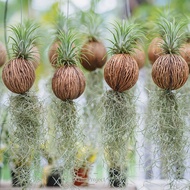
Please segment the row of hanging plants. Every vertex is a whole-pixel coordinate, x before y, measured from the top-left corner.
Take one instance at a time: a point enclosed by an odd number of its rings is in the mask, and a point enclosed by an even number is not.
[[[12,170],[13,175],[17,175],[14,185],[26,188],[31,184],[31,169],[35,168],[40,154],[45,152],[51,142],[54,148],[47,157],[51,164],[53,173],[58,173],[58,179],[54,181],[61,187],[67,184],[72,185],[74,180],[76,185],[87,185],[87,181],[83,180],[88,173],[92,158],[98,148],[102,147],[107,164],[109,168],[110,186],[115,187],[126,187],[128,175],[128,164],[133,159],[136,148],[135,132],[138,128],[136,105],[138,100],[134,86],[138,82],[139,71],[145,64],[146,55],[143,49],[147,36],[147,27],[135,20],[130,19],[121,21],[115,21],[108,30],[110,45],[108,53],[100,35],[99,26],[104,22],[95,12],[85,14],[85,22],[84,27],[88,35],[79,35],[76,28],[70,24],[70,19],[60,14],[56,21],[56,29],[54,41],[50,46],[48,54],[49,61],[54,69],[50,83],[51,89],[46,89],[50,92],[49,115],[51,119],[51,132],[45,129],[44,120],[46,116],[41,103],[36,93],[31,91],[36,77],[35,73],[40,61],[40,57],[37,43],[38,39],[37,34],[38,26],[28,21],[10,27],[11,32],[8,51],[10,58],[6,60],[7,53],[5,47],[0,43],[0,65],[4,64],[2,72],[2,79],[6,87],[12,92],[9,98],[9,103],[8,150],[10,154],[11,162],[15,164]],[[155,37],[149,46],[148,57],[152,66],[152,77],[156,89],[151,91],[149,110],[153,114],[144,131],[147,138],[156,145],[155,153],[160,155],[158,162],[161,161],[164,178],[169,180],[170,189],[176,189],[176,181],[184,178],[184,172],[188,169],[185,165],[188,143],[187,135],[188,131],[181,105],[182,100],[178,101],[179,96],[176,91],[186,83],[189,74],[188,19],[174,17],[159,16],[155,26]],[[80,111],[75,99],[79,98],[84,93],[85,104]],[[103,76],[107,84],[105,93],[103,86]],[[85,37],[85,42],[81,43],[80,37]],[[85,156],[81,155],[84,150]]]

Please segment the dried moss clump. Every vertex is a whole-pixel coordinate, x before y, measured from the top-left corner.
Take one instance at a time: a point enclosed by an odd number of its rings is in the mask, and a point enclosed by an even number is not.
[[[41,104],[38,100],[37,96],[31,93],[28,93],[23,95],[11,96],[9,104],[9,113],[11,117],[10,123],[9,134],[9,146],[10,160],[14,166],[13,170],[16,176],[17,181],[15,183],[16,186],[22,186],[23,189],[28,187],[32,181],[31,182],[30,174],[32,168],[32,164],[35,160],[35,156],[39,153],[39,149],[41,141],[40,137],[41,133],[42,120],[41,115]]]
[[[125,182],[124,180],[126,175],[127,175],[126,171],[127,167],[127,158],[129,143],[134,142],[134,130],[136,126],[135,102],[132,95],[129,93],[123,93],[115,92],[111,90],[111,91],[106,92],[103,102],[104,108],[104,113],[103,117],[104,119],[103,123],[102,128],[103,143],[105,152],[105,157],[109,167],[111,169],[112,177],[118,178],[118,183],[121,188]],[[114,169],[120,172],[120,176],[114,176]],[[114,184],[109,184],[112,186]]]
[[[149,125],[146,129],[146,136],[153,141],[157,148],[155,150],[154,155],[158,155],[160,151],[160,158],[162,170],[162,175],[164,178],[169,180],[170,189],[176,189],[176,183],[178,179],[183,179],[185,170],[185,161],[186,157],[185,152],[185,148],[187,144],[187,139],[185,136],[186,131],[186,127],[183,116],[184,111],[179,105],[179,97],[174,92],[168,91],[159,90],[151,94],[150,97],[151,97],[150,106],[152,110],[151,115],[151,121],[149,121]],[[155,161],[158,162],[158,160]]]
[[[51,110],[54,126],[54,147],[57,147],[53,150],[52,151],[54,156],[54,160],[58,163],[56,163],[59,168],[59,172],[63,183],[59,185],[66,185],[70,186],[73,184],[74,176],[74,168],[75,168],[79,167],[76,165],[80,164],[80,161],[77,161],[76,157],[77,153],[78,144],[80,141],[81,143],[83,138],[79,123],[79,120],[77,114],[76,106],[74,102],[70,100],[66,101],[61,101],[58,99],[52,101],[51,108],[53,109]]]

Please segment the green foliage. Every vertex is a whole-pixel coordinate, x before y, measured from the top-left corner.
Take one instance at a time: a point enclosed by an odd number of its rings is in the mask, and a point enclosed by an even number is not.
[[[39,26],[29,21],[28,21],[23,24],[20,23],[15,26],[10,26],[10,29],[13,35],[9,36],[12,42],[11,46],[13,57],[16,58],[33,59],[32,52],[33,54],[33,50],[32,49],[36,43],[38,36],[34,35],[35,32],[38,27]]]
[[[102,20],[101,16],[96,13],[92,11],[87,11],[89,12],[81,12],[81,22],[83,27],[82,30],[87,37],[89,41],[96,41],[100,38],[101,34],[101,27],[103,23],[103,18]]]
[[[75,33],[71,30],[67,31],[69,32],[59,31],[59,35],[58,37],[60,44],[57,51],[58,52],[57,65],[73,65],[78,64],[80,58],[79,57],[79,53],[78,55],[79,49],[76,45],[77,41],[77,37]]]
[[[143,37],[144,39],[144,31],[142,26],[141,26],[137,23],[132,22],[128,22],[125,20],[121,21],[123,22],[118,22],[118,21],[113,24],[113,31],[111,30],[109,30],[113,36],[113,40],[109,40],[112,44],[114,46],[110,47],[110,52],[113,54],[131,54],[137,46],[142,40]]]
[[[174,17],[172,20],[161,17],[157,23],[159,35],[162,37],[163,41],[163,43],[161,43],[161,46],[163,50],[166,54],[179,54],[179,50],[186,40],[186,33],[187,21],[176,20]]]

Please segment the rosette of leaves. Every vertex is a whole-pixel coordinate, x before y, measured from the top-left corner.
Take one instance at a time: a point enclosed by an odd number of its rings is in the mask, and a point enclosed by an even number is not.
[[[91,11],[92,12],[83,13],[82,15],[83,19],[83,23],[84,27],[83,29],[85,32],[86,30],[85,35],[87,39],[83,46],[82,47],[80,53],[80,62],[83,67],[87,70],[89,71],[93,71],[99,68],[102,68],[104,65],[107,59],[107,54],[106,49],[103,43],[100,39],[101,32],[100,28],[103,22],[103,21],[100,16],[95,13]]]
[[[116,22],[113,26],[113,30],[110,30],[113,36],[113,40],[110,40],[112,47],[110,48],[111,58],[107,62],[104,69],[104,76],[105,80],[112,90],[106,92],[103,98],[104,113],[103,118],[104,119],[102,129],[103,141],[105,153],[105,157],[109,166],[110,170],[110,185],[114,187],[122,187],[126,185],[127,171],[126,173],[127,165],[126,161],[128,150],[128,144],[134,137],[134,131],[136,124],[135,101],[133,97],[128,90],[134,86],[138,79],[139,69],[138,65],[136,61],[132,56],[135,48],[136,48],[144,35],[143,31],[137,23],[130,23],[123,21],[125,22]],[[126,93],[123,91],[128,91]]]
[[[35,42],[37,38],[37,36],[33,36],[33,31],[34,33],[37,28],[37,26],[33,24],[29,25],[26,25],[18,24],[15,26],[11,26],[10,29],[12,33],[13,34],[9,37],[12,42],[10,50],[12,53],[12,57],[6,64],[3,69],[2,74],[2,78],[5,85],[9,90],[15,93],[19,94],[23,94],[27,92],[32,86],[35,80],[35,71],[33,62],[37,61],[36,60],[35,56],[33,54],[33,50]]]
[[[156,94],[152,95],[154,98],[150,97],[152,100],[151,106],[153,111],[152,121],[150,123],[154,122],[153,126],[154,130],[152,132],[151,126],[147,129],[150,133],[150,137],[153,138],[155,143],[158,147],[157,151],[160,151],[160,158],[162,166],[162,170],[164,177],[168,179],[170,184],[171,189],[176,189],[175,183],[178,179],[182,179],[184,176],[185,166],[184,168],[185,154],[184,149],[186,145],[187,141],[185,137],[185,125],[183,119],[182,109],[177,99],[176,93],[174,90],[178,89],[184,85],[188,78],[189,70],[187,62],[181,57],[180,53],[180,49],[185,41],[185,29],[187,23],[180,20],[173,19],[169,20],[162,18],[158,23],[158,31],[161,36],[162,34],[162,41],[160,45],[162,49],[163,54],[158,57],[154,63],[152,69],[152,78],[155,84],[163,90],[158,90]]]
[[[48,55],[49,59],[50,62],[53,67],[56,67],[58,55],[58,51],[57,51],[60,44],[60,42],[59,35],[60,31],[67,33],[69,27],[70,29],[71,27],[71,20],[62,14],[60,14],[62,13],[58,14],[55,20],[54,26],[55,30],[54,34],[55,38],[49,49]]]
[[[37,155],[39,154],[41,141],[41,135],[43,136],[41,129],[42,123],[43,121],[41,117],[42,113],[42,107],[39,101],[37,96],[30,92],[23,95],[10,96],[9,109],[10,121],[10,125],[8,129],[9,133],[8,146],[10,161],[12,164],[12,171],[14,182],[13,186],[21,187],[24,189],[29,187],[33,181],[31,177],[31,172],[34,168],[34,163],[37,163]]]

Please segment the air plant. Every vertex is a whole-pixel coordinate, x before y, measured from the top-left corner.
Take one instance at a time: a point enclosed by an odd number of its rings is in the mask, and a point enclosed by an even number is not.
[[[58,17],[57,15],[56,20],[54,24],[55,26],[55,38],[49,49],[48,55],[49,59],[50,62],[53,67],[58,66],[57,63],[58,56],[58,52],[57,51],[60,44],[59,36],[59,32],[61,31],[63,32],[67,32],[69,26],[70,29],[71,27],[71,22],[69,18],[67,18],[62,14],[58,14]],[[75,45],[74,43],[73,46]]]
[[[134,131],[136,123],[135,105],[134,96],[129,93],[131,92],[125,92],[134,86],[138,79],[139,69],[138,65],[136,61],[132,56],[134,50],[138,45],[144,35],[138,24],[124,22],[116,22],[113,26],[113,30],[114,31],[110,30],[113,36],[113,40],[111,40],[112,45],[114,45],[110,48],[111,58],[107,62],[104,69],[104,76],[106,83],[113,89],[106,92],[103,103],[104,107],[104,120],[102,128],[103,141],[105,153],[105,157],[110,168],[110,185],[120,187],[124,186],[126,182],[126,171],[127,165],[126,160],[128,151],[128,147],[129,143],[134,137]],[[116,183],[113,182],[115,177]]]
[[[34,63],[35,59],[35,58],[32,53],[33,53],[34,41],[35,43],[36,38],[35,36],[31,36],[34,31],[35,31],[37,27],[35,25],[31,25],[27,27],[23,26],[22,24],[18,24],[18,25],[10,27],[11,31],[13,35],[9,37],[12,41],[12,59],[7,62],[3,69],[2,74],[2,78],[4,83],[9,90],[15,93],[19,94],[23,94],[29,90],[32,86],[35,80],[35,73],[33,61]]]
[[[147,129],[149,134],[150,138],[154,140],[154,143],[158,146],[156,150],[160,152],[160,158],[162,165],[162,174],[169,180],[170,184],[170,189],[176,189],[175,185],[176,179],[182,179],[184,174],[185,169],[184,165],[185,155],[184,148],[186,144],[185,133],[185,126],[181,112],[183,111],[178,103],[178,99],[179,99],[174,90],[178,89],[184,85],[188,78],[189,70],[187,62],[180,56],[180,49],[185,41],[185,32],[186,22],[182,22],[181,20],[174,20],[176,19],[168,20],[162,17],[158,23],[159,34],[162,34],[162,38],[163,40],[160,45],[162,49],[163,55],[160,55],[157,59],[153,64],[152,71],[152,78],[154,82],[161,90],[156,90],[156,95],[154,94],[154,98],[151,102],[151,106],[153,110],[156,114],[152,115],[152,120],[153,124]]]
[[[86,30],[87,30],[86,34],[87,40],[82,47],[80,53],[81,58],[80,60],[81,64],[85,69],[89,71],[93,71],[99,68],[102,68],[104,65],[107,59],[107,54],[106,49],[103,43],[99,38],[100,38],[100,26],[103,22],[103,21],[100,16],[92,12],[88,13],[86,13],[84,19],[85,17],[84,24]]]
[[[78,118],[77,113],[76,106],[73,100],[78,98],[84,91],[85,87],[85,78],[81,70],[77,66],[79,60],[78,47],[73,45],[77,39],[75,34],[70,29],[67,33],[60,31],[59,38],[60,44],[57,51],[57,62],[56,67],[58,67],[52,79],[52,89],[54,93],[60,100],[56,100],[52,102],[54,106],[51,107],[53,108],[55,123],[54,121],[55,129],[55,133],[57,152],[58,159],[61,161],[61,165],[63,169],[60,173],[61,176],[64,176],[63,180],[73,180],[74,174],[74,168],[76,165],[76,153],[77,155],[76,143],[81,140],[80,126],[78,122]]]

